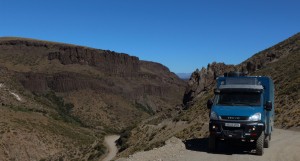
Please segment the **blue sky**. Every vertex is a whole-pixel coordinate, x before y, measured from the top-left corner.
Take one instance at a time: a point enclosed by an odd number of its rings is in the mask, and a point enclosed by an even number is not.
[[[125,53],[136,56],[143,60],[153,61],[165,64],[172,72],[191,72],[198,68],[206,67],[208,63],[215,61],[230,64],[238,64],[252,55],[285,39],[300,31],[300,0],[189,0],[67,0],[0,0],[0,36],[11,36],[24,37],[82,45],[102,49],[106,49]]]

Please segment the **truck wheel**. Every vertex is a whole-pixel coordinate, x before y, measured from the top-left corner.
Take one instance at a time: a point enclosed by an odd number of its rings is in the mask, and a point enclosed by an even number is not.
[[[264,151],[264,139],[265,141],[264,137],[265,139],[264,132],[262,132],[259,137],[256,141],[256,154],[262,156]]]
[[[215,136],[210,135],[209,138],[209,143],[208,148],[209,152],[215,152],[216,151],[217,141]]]
[[[270,135],[268,136],[266,136],[264,140],[264,148],[269,148],[270,146]]]

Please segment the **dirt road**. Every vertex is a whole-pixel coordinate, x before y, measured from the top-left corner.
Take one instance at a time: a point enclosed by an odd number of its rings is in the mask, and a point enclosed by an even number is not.
[[[180,140],[176,138],[172,138],[166,142],[166,145],[160,148],[145,152],[139,152],[128,158],[121,158],[116,161],[221,161],[219,160],[226,161],[300,161],[300,132],[277,129],[275,129],[272,137],[271,144],[270,148],[265,148],[264,156],[256,156],[254,150],[248,146],[239,145],[235,145],[221,144],[216,153],[212,154],[207,152],[208,150],[207,144],[208,140],[203,138],[204,139],[197,139],[189,140],[184,143]]]
[[[111,161],[116,155],[118,151],[118,150],[115,143],[116,140],[119,139],[120,136],[118,135],[109,135],[111,136],[106,136],[105,139],[105,143],[109,151],[109,153],[107,155],[102,161]]]

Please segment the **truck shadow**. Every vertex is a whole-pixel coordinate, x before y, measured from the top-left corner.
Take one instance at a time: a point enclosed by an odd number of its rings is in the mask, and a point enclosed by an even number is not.
[[[217,147],[218,147],[214,154],[223,154],[225,155],[242,154],[254,155],[255,153],[255,148],[253,144],[246,144],[233,142],[233,143],[224,142],[220,141]],[[185,146],[187,150],[202,152],[206,152],[209,153],[208,146],[208,138],[199,138],[195,139],[192,139],[184,141]]]

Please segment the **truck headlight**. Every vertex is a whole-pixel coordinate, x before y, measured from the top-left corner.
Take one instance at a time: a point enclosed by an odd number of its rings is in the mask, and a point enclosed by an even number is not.
[[[251,121],[260,121],[261,119],[261,113],[255,113],[254,115],[250,116],[248,120]]]
[[[219,120],[217,114],[213,111],[211,111],[210,115],[210,119],[213,120]]]

